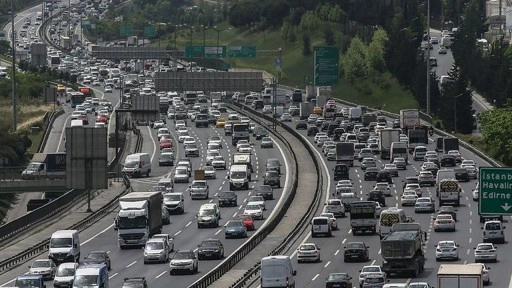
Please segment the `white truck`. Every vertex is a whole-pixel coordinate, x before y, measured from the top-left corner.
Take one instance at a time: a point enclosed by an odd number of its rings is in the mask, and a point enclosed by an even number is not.
[[[321,96],[325,96],[327,100],[328,99],[332,98],[332,91],[331,86],[317,86],[316,89],[316,97]],[[318,102],[317,105],[318,107]]]
[[[391,152],[390,161],[393,162],[395,158],[397,158],[401,157],[405,159],[406,163],[408,163],[408,143],[402,142],[393,142],[391,145]]]
[[[349,121],[354,122],[361,123],[362,121],[362,117],[363,113],[362,111],[362,107],[358,106],[359,107],[353,107],[349,108]]]
[[[313,102],[303,102],[301,103],[300,104],[300,119],[307,119],[312,113],[315,106]]]
[[[439,268],[437,275],[437,284],[436,288],[452,288],[456,287],[473,288],[484,288],[483,279],[483,267],[480,265],[451,264],[442,264]]]
[[[236,153],[234,154],[233,155],[233,165],[247,165],[251,172],[252,174],[254,171],[254,169],[252,165],[252,158],[250,153]]]
[[[331,99],[329,98],[325,95],[318,95],[316,98],[316,106],[319,107],[324,108],[325,104],[326,104],[328,99]]]
[[[400,111],[400,128],[403,129],[413,129],[416,127],[420,127],[420,123],[421,125],[419,110],[417,109],[403,109],[401,110]]]
[[[459,184],[456,179],[445,179],[440,181],[438,185],[439,205],[442,206],[449,204],[456,206],[460,206],[460,199],[461,189]]]
[[[387,128],[379,131],[379,144],[380,158],[383,159],[390,159],[391,147],[392,143],[395,142],[399,142],[400,140],[400,133],[401,133],[400,129],[395,129]]]
[[[66,176],[66,153],[35,153],[30,163],[21,175],[23,179],[40,179],[44,178],[57,179],[64,179]]]
[[[133,192],[119,198],[119,205],[120,209],[116,218],[115,225],[118,231],[118,244],[121,249],[129,247],[144,247],[147,241],[152,235],[161,233],[162,225],[162,212],[163,200],[161,191],[156,191],[152,192]]]

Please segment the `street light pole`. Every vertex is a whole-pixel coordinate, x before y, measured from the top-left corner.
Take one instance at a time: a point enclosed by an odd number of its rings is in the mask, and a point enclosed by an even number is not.
[[[206,50],[205,33],[205,32],[207,28],[205,25],[202,26],[203,30],[203,52],[202,59],[203,57],[202,66],[204,70],[205,73],[206,69],[205,60]],[[203,92],[205,92],[204,90]]]
[[[14,22],[15,14],[13,0],[10,1],[11,8],[11,35],[12,39],[11,44],[12,62],[11,60],[12,70],[12,75],[11,79],[12,89],[12,111],[13,115],[12,116],[13,124],[12,133],[16,132],[17,128],[17,120],[16,97],[16,63],[15,59],[16,55],[15,36],[16,34]]]
[[[431,115],[430,87],[430,75],[431,71],[430,58],[430,0],[427,0],[427,49],[427,60],[426,58],[427,66],[427,75],[426,82],[427,88],[426,86],[427,110],[427,115]]]

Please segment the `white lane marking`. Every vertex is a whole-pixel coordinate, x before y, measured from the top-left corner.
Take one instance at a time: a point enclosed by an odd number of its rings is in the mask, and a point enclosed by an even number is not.
[[[109,279],[111,279],[119,274],[117,273],[112,274],[110,277],[109,275]]]
[[[374,265],[376,261],[377,260],[373,260],[371,264],[372,265]]]
[[[324,266],[324,268],[327,268],[331,262],[332,261],[328,261]]]
[[[103,233],[113,228],[114,224],[112,224],[106,228],[98,233],[94,235],[90,238],[82,242],[82,246],[83,245],[91,241]],[[0,285],[3,286],[5,285]]]
[[[180,230],[178,231],[173,235],[175,236],[179,235],[182,231]]]
[[[155,277],[157,279],[166,273],[168,272],[166,271],[165,271],[161,273]]]
[[[185,227],[187,227],[192,224],[192,221],[191,221],[187,223]]]
[[[346,237],[342,242],[343,245],[347,240]]]
[[[316,274],[312,279],[312,281],[315,281],[319,276],[319,274]]]
[[[235,212],[232,217],[233,218],[235,218],[238,212]]]
[[[62,129],[59,141],[56,152],[59,152],[60,150],[61,145],[64,141],[63,140],[65,136],[65,130],[69,121],[71,117],[71,115],[69,115],[66,119],[62,128]]]
[[[126,268],[128,268],[132,266],[137,263],[137,261],[133,261],[132,263],[126,266]]]
[[[334,256],[337,256],[339,254],[340,250],[336,250],[336,253],[335,251]]]
[[[222,232],[222,229],[220,229],[214,234],[217,235],[221,232]]]

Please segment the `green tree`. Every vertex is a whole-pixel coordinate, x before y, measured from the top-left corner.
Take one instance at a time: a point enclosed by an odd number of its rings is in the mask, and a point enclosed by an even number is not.
[[[324,29],[324,40],[326,45],[330,46],[335,44],[335,37],[334,33],[332,29],[328,24]]]
[[[367,57],[366,48],[360,38],[354,36],[346,53],[342,57],[341,61],[342,65],[342,70],[346,79],[353,81],[357,79],[362,79],[368,75]]]
[[[303,48],[302,52],[303,56],[307,56],[311,55],[312,51],[311,49],[311,45],[310,38],[308,34],[303,34],[302,40],[303,42]]]
[[[371,43],[369,45],[367,51],[368,71],[374,71],[383,72],[385,68],[385,60],[384,58],[385,50],[388,40],[387,34],[385,30],[380,28],[374,32]]]
[[[504,108],[500,108],[489,110],[479,114],[479,129],[488,148],[491,149],[491,154],[498,160],[508,164],[512,163],[512,106],[509,101]]]
[[[443,105],[441,111],[441,118],[443,121],[444,126],[452,130],[456,130],[461,133],[470,134],[473,129],[473,117],[474,111],[472,107],[473,102],[467,79],[460,68],[454,64],[448,75],[454,80],[443,85],[442,95],[443,101],[447,105]]]

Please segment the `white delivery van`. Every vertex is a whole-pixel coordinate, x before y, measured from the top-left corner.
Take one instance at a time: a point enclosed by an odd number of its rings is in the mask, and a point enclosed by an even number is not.
[[[83,120],[77,119],[73,120],[71,120],[71,125],[69,126],[74,127],[83,127]]]
[[[247,165],[232,165],[230,169],[228,177],[230,182],[230,190],[241,189],[248,190],[249,188],[249,183],[251,180],[251,175],[250,170]]]
[[[270,256],[262,258],[261,263],[261,270],[260,274],[261,282],[261,288],[278,287],[284,287],[288,288],[295,287],[295,281],[294,277],[296,274],[296,270],[294,270],[289,256],[279,255],[275,256]]]
[[[149,153],[136,153],[127,156],[124,163],[123,167],[122,172],[128,176],[133,177],[141,177],[145,174],[147,178],[151,172],[151,158]]]
[[[53,233],[50,240],[49,247],[49,251],[48,258],[52,260],[56,265],[66,262],[79,262],[80,258],[80,244],[79,235],[77,230],[60,230]]]
[[[91,287],[104,288],[109,288],[109,282],[108,269],[105,264],[83,264],[76,270],[75,275],[73,282],[73,288]]]

